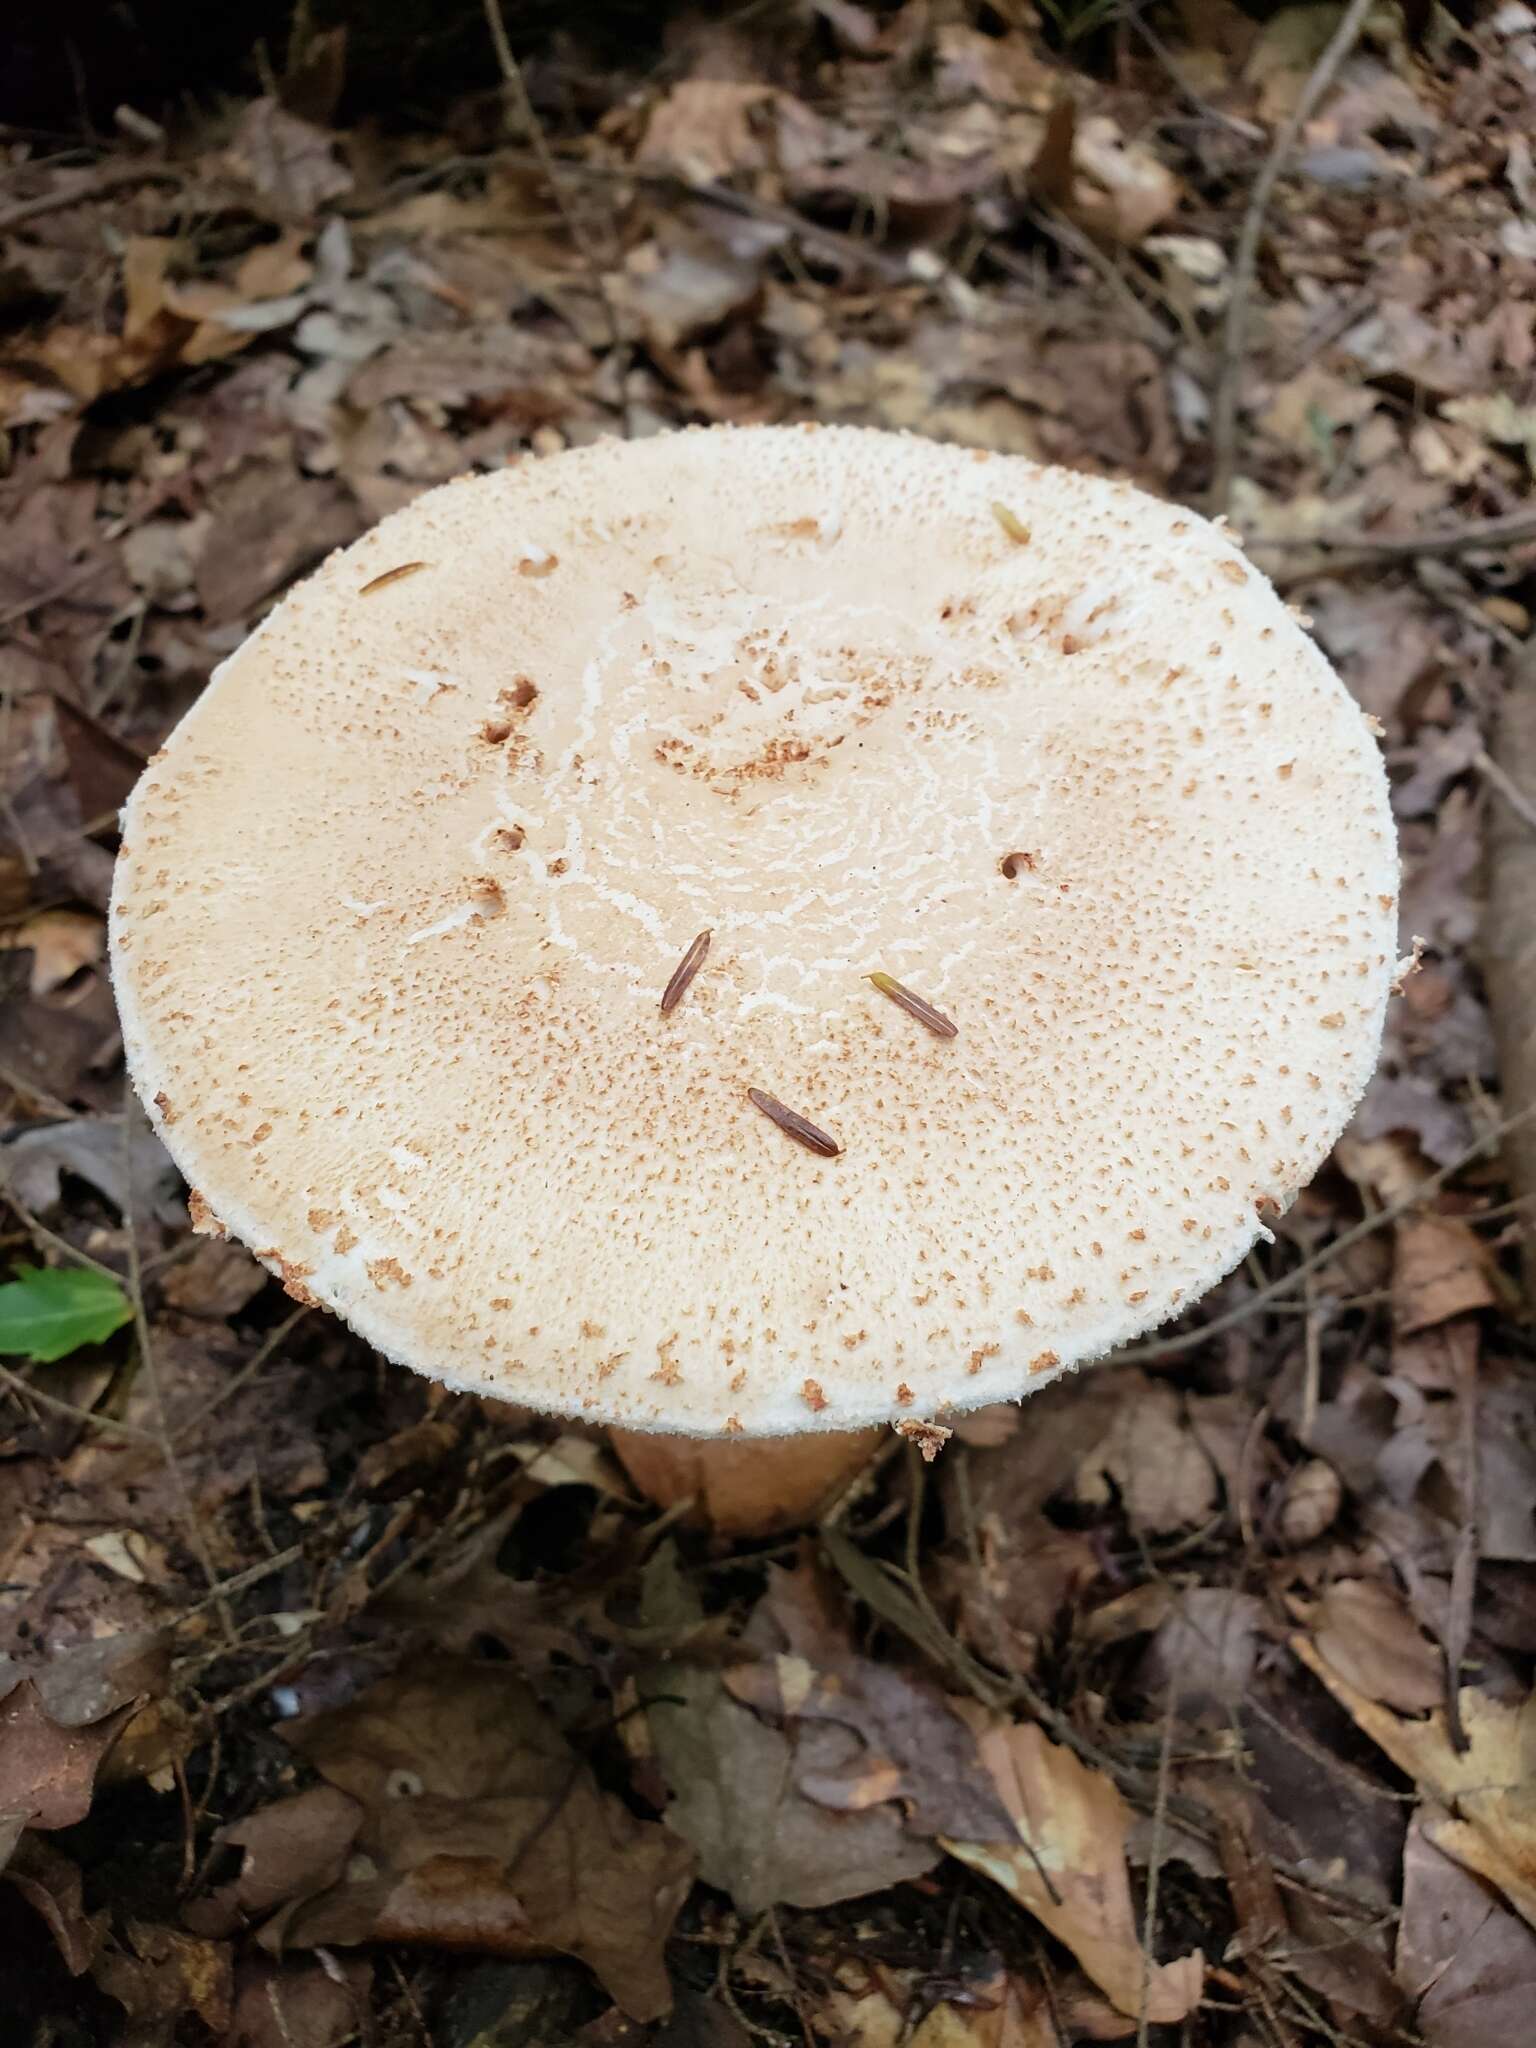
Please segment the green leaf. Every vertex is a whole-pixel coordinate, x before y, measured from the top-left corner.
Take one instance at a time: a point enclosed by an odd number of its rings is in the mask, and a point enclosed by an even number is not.
[[[21,1355],[39,1364],[59,1360],[85,1345],[103,1342],[131,1318],[132,1309],[119,1282],[108,1274],[84,1266],[44,1269],[21,1267],[12,1281],[0,1286],[0,1354]]]

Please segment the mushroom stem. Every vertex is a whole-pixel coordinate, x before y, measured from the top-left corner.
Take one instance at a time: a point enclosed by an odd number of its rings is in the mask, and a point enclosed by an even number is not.
[[[723,1535],[756,1537],[782,1532],[812,1520],[817,1510],[869,1460],[889,1432],[879,1426],[860,1430],[815,1432],[776,1438],[699,1438],[611,1428],[611,1445],[633,1481],[646,1496],[664,1509],[692,1499],[693,1517]]]

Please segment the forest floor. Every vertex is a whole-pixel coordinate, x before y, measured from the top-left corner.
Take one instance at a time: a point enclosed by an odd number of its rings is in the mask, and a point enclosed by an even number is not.
[[[249,96],[125,114],[109,139],[0,134],[0,1641],[0,1998],[27,2048],[227,2042],[243,2048],[792,2043],[871,2048],[1044,2048],[1120,2039],[1204,2048],[1502,2048],[1529,2040],[1536,1967],[1536,1347],[1521,1263],[1520,1088],[1494,1049],[1519,1037],[1519,929],[1480,951],[1485,899],[1536,845],[1536,791],[1509,771],[1536,593],[1536,11],[1508,0],[1462,28],[1438,10],[1290,8],[1259,24],[1222,0],[1155,11],[815,3],[679,22],[625,75],[564,39],[507,64],[486,35],[483,87],[418,129],[348,114],[342,43],[312,34]],[[897,1442],[800,1542],[729,1546],[637,1501],[598,1435],[420,1382],[284,1291],[239,1245],[192,1234],[182,1186],[126,1096],[103,944],[117,810],[145,758],[285,586],[381,515],[463,470],[692,421],[873,423],[1083,467],[1228,516],[1383,728],[1405,867],[1402,931],[1427,947],[1392,1011],[1379,1075],[1326,1170],[1243,1269],[1159,1339],[1027,1403],[968,1416],[932,1467]]]

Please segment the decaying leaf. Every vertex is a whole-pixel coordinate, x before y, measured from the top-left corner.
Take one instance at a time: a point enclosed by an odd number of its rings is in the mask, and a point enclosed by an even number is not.
[[[233,1986],[232,1958],[228,1945],[124,1916],[121,1937],[103,1941],[89,1967],[96,1985],[120,2004],[136,2027],[145,2028],[156,2022],[175,2022],[192,2013],[215,2035],[223,2034],[231,2022]]]
[[[662,1948],[691,1882],[693,1855],[667,1828],[635,1819],[617,1799],[605,1793],[521,1680],[506,1666],[440,1656],[382,1682],[348,1706],[307,1718],[284,1731],[295,1748],[364,1810],[355,1854],[340,1884],[296,1906],[266,1938],[304,1947],[400,1940],[507,1955],[571,1954],[589,1965],[622,2009],[640,2021],[658,2017],[671,2001]]]
[[[90,1913],[85,1910],[82,1877],[77,1865],[41,1835],[30,1833],[24,1836],[4,1869],[3,1877],[42,1920],[69,1975],[78,1977],[88,1969],[105,1935],[111,1909],[103,1906]]]
[[[183,1213],[180,1176],[156,1134],[142,1118],[133,1119],[129,1150],[125,1152],[121,1119],[115,1116],[90,1116],[25,1127],[0,1146],[0,1177],[32,1211],[47,1217],[61,1202],[63,1174],[73,1174],[95,1188],[121,1213],[126,1208],[130,1169],[135,1206],[167,1225],[179,1222]]]
[[[646,1679],[647,1721],[662,1774],[673,1795],[666,1822],[697,1851],[702,1879],[731,1895],[741,1913],[753,1914],[779,1902],[813,1909],[883,1889],[891,1883],[927,1872],[939,1859],[938,1847],[907,1831],[896,1808],[886,1803],[836,1812],[812,1801],[798,1788],[801,1771],[830,1771],[861,1750],[855,1737],[834,1725],[809,1723],[786,1730],[770,1726],[732,1698],[716,1672],[677,1658],[657,1666]],[[680,1639],[702,1621],[702,1608],[679,1570],[671,1547],[662,1547],[646,1568],[644,1617],[653,1626],[668,1625]]]
[[[817,2013],[820,2029],[838,2043],[857,2044],[857,2048],[1059,2048],[1062,2039],[1045,1982],[1036,1975],[1015,1975],[995,1966],[967,1970],[960,1981],[925,1985],[915,1971],[850,1969],[828,1989]]]
[[[320,1785],[278,1801],[220,1830],[219,1842],[244,1852],[239,1876],[186,1907],[185,1922],[195,1933],[228,1935],[287,1904],[314,1896],[340,1882],[364,1817],[360,1802],[331,1785]]]
[[[1138,1373],[1125,1377],[1106,1432],[1077,1466],[1076,1493],[1080,1501],[1101,1503],[1117,1491],[1132,1527],[1148,1533],[1162,1533],[1206,1521],[1215,1510],[1219,1495],[1217,1476],[1208,1454],[1189,1427],[1179,1392],[1166,1382]]]
[[[228,2048],[344,2048],[357,2037],[367,2009],[372,1966],[366,1958],[328,1956],[325,1965],[293,1960],[279,1966],[260,1953],[242,1956],[236,1966]]]
[[[1067,1946],[1119,2013],[1135,2016],[1144,2011],[1153,2023],[1176,2023],[1192,2011],[1202,1994],[1205,1965],[1199,1950],[1159,1965],[1142,1950],[1132,1904],[1125,1854],[1132,1814],[1112,1780],[1048,1738],[1038,1726],[992,1721],[978,1708],[966,1708],[983,1759],[1014,1822],[1018,1841],[1007,1846],[946,1839],[947,1851],[1001,1886]]]
[[[1529,1923],[1536,1927],[1536,1693],[1514,1706],[1476,1688],[1461,1688],[1458,1713],[1468,1746],[1458,1754],[1442,1707],[1421,1719],[1407,1720],[1372,1700],[1342,1676],[1308,1637],[1292,1636],[1291,1647],[1359,1726],[1444,1812],[1426,1819],[1425,1832],[1436,1847],[1488,1880]]]
[[[1393,1300],[1396,1328],[1404,1335],[1428,1328],[1456,1315],[1492,1306],[1498,1300],[1488,1276],[1486,1255],[1474,1231],[1460,1218],[1427,1214],[1402,1218],[1397,1228],[1393,1280]]]
[[[228,172],[250,186],[279,220],[308,219],[317,208],[351,190],[353,179],[338,159],[333,138],[322,129],[286,110],[276,98],[256,99],[245,108],[231,138],[225,161]]]
[[[1432,1807],[1417,1812],[1408,1832],[1403,1861],[1403,1899],[1395,1965],[1398,1982],[1418,2003],[1417,2024],[1428,2048],[1493,2048],[1493,2044],[1522,2039],[1529,2029],[1532,1987],[1536,1984],[1536,1931],[1506,1908],[1494,1890],[1435,1845],[1428,1828],[1445,1817]]]
[[[862,1657],[853,1648],[828,1586],[808,1561],[792,1572],[771,1566],[768,1591],[747,1636],[760,1645],[772,1629],[785,1647],[770,1659],[733,1666],[724,1679],[734,1697],[784,1721],[832,1721],[860,1736],[859,1750],[842,1770],[801,1770],[800,1788],[819,1803],[854,1810],[897,1799],[918,1835],[958,1834],[973,1840],[1010,1840],[1013,1826],[981,1765],[972,1731],[931,1681],[889,1662]]]
[[[1443,1700],[1446,1693],[1442,1652],[1422,1633],[1403,1598],[1389,1584],[1377,1579],[1350,1578],[1332,1581],[1311,1617],[1319,1652],[1332,1669],[1373,1700],[1408,1714],[1425,1711]]]
[[[158,1631],[113,1636],[61,1654],[40,1667],[28,1668],[0,1658],[0,1813],[21,1814],[28,1826],[49,1831],[73,1825],[88,1813],[98,1772],[142,1704],[156,1697],[166,1683],[168,1664],[163,1637]]]

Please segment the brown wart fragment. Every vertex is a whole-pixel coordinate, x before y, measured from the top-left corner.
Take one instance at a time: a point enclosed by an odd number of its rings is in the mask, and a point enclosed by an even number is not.
[[[958,1028],[954,1022],[918,995],[883,972],[870,973],[867,978],[878,990],[908,1012],[933,1033],[944,1038],[952,1038],[958,1035]]]
[[[413,561],[398,565],[374,577],[359,588],[358,595],[366,595],[412,575],[428,567],[425,561]]]
[[[225,1239],[229,1234],[227,1227],[214,1213],[203,1195],[195,1188],[189,1188],[187,1204],[192,1231],[196,1234]]]
[[[702,965],[709,950],[712,934],[710,929],[705,929],[694,938],[668,982],[660,1000],[660,1013],[665,1017],[676,1007]]]
[[[897,1434],[916,1446],[926,1464],[932,1463],[940,1451],[953,1434],[953,1430],[942,1425],[914,1420],[903,1420],[893,1425]]]
[[[789,1136],[810,1150],[824,1157],[840,1156],[842,1148],[836,1140],[765,1091],[755,1088],[747,1090],[750,1102]]]

